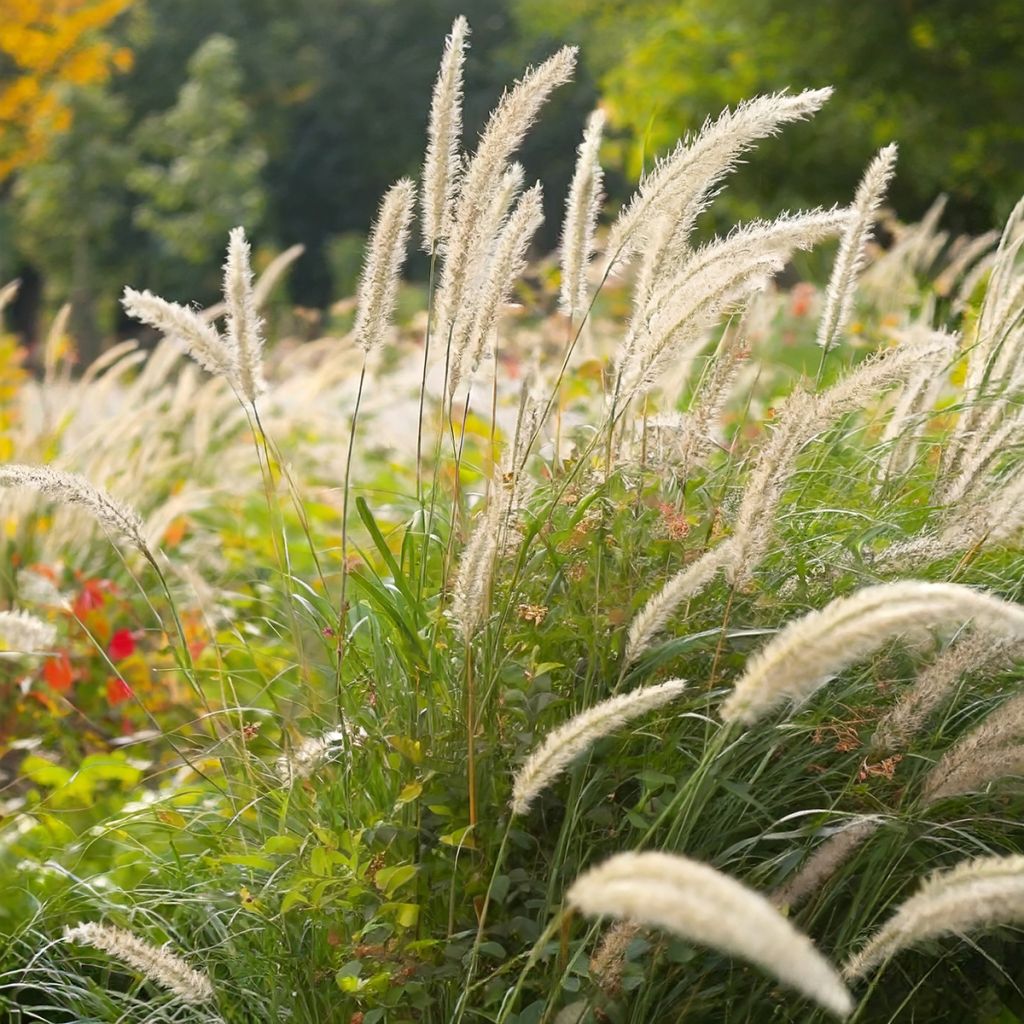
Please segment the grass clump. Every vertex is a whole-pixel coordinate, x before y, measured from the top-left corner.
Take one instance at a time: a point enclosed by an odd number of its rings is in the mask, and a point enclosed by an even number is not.
[[[549,94],[571,77],[571,49],[531,70],[502,97],[472,157],[459,157],[461,67],[469,28],[459,19],[447,44],[434,97],[423,204],[433,271],[420,363],[398,358],[415,383],[409,469],[384,472],[373,458],[373,391],[389,386],[374,360],[397,333],[391,319],[417,192],[403,179],[385,197],[369,247],[341,392],[350,414],[321,434],[330,461],[292,454],[306,420],[276,416],[290,371],[324,381],[298,354],[269,366],[244,234],[232,232],[226,269],[226,331],[193,311],[129,290],[126,306],[167,337],[139,374],[158,360],[178,417],[209,415],[201,380],[165,353],[183,343],[238,401],[235,424],[195,472],[250,480],[257,498],[193,508],[190,531],[222,538],[205,562],[172,542],[142,476],[125,494],[145,566],[126,555],[110,569],[134,590],[167,683],[191,689],[191,716],[157,714],[109,636],[86,629],[113,682],[145,715],[119,738],[93,731],[63,757],[19,753],[0,861],[13,893],[0,954],[0,1004],[18,1020],[490,1022],[813,1019],[824,1012],[862,1021],[893,1021],[908,1007],[937,1021],[993,1020],[1013,981],[978,969],[1004,951],[949,941],[903,954],[916,940],[1017,919],[989,911],[891,938],[917,905],[880,924],[928,869],[1018,849],[1023,835],[1011,814],[1022,718],[1004,694],[1021,628],[1013,450],[993,445],[1018,398],[1018,215],[994,254],[944,263],[944,298],[923,279],[940,254],[933,223],[911,229],[857,281],[872,220],[896,152],[883,150],[853,208],[790,214],[696,245],[692,230],[722,178],[756,141],[819,109],[829,91],[761,97],[717,118],[653,169],[599,244],[598,118],[589,123],[563,236],[561,310],[545,325],[507,329],[541,204],[511,157]],[[843,236],[821,331],[806,296],[773,292],[769,282],[796,252]],[[958,680],[920,714],[899,711],[901,693],[955,651],[970,628],[1005,640],[1004,658],[948,670]],[[17,497],[16,509],[44,517],[62,497],[109,517],[123,506],[65,471],[0,467],[4,486],[73,479],[77,489]],[[501,358],[518,344],[530,354],[526,380],[511,402]],[[632,288],[628,327],[600,320]],[[980,309],[976,262],[992,267]],[[63,703],[82,714],[80,692],[65,687]],[[90,625],[81,607],[58,630]],[[778,713],[783,695],[804,701]],[[28,659],[25,691],[38,688]]]

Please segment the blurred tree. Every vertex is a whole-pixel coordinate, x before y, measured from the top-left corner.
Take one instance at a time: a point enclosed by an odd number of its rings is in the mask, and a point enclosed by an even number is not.
[[[136,137],[143,159],[128,175],[129,186],[141,197],[134,213],[135,223],[151,235],[168,258],[169,267],[182,262],[206,268],[220,259],[229,229],[240,224],[255,230],[265,209],[265,193],[260,175],[267,158],[250,111],[242,98],[243,80],[236,58],[236,42],[220,34],[209,37],[188,62],[188,78],[171,110],[148,117],[140,126]]]
[[[897,2],[820,0],[814,6],[769,0],[566,0],[554,12],[541,0],[516,0],[518,13],[527,32],[541,25],[579,36],[600,77],[614,125],[626,134],[617,156],[633,175],[681,134],[699,127],[706,116],[759,92],[834,84],[838,94],[811,126],[789,129],[781,139],[765,144],[728,192],[759,208],[846,200],[865,163],[879,146],[894,139],[901,143],[900,164],[892,198],[903,217],[917,217],[940,190],[951,193],[950,215],[964,227],[980,229],[1000,220],[1024,189],[1024,124],[1018,115],[1024,83],[1024,9],[1018,0],[901,0]]]
[[[0,180],[44,155],[49,139],[69,126],[72,112],[62,85],[81,86],[105,82],[113,70],[127,70],[131,65],[131,52],[104,39],[99,33],[130,5],[133,0],[0,0]]]
[[[126,259],[119,242],[128,215],[123,183],[135,157],[126,128],[128,117],[122,101],[100,86],[66,89],[62,99],[70,115],[70,127],[52,138],[45,155],[20,170],[12,187],[13,232],[23,259],[46,269],[46,285],[51,307],[72,301],[72,329],[85,362],[99,353],[102,334],[113,328],[117,291],[106,288],[111,266],[125,267]],[[97,316],[97,291],[103,297],[103,315]]]
[[[407,0],[351,0],[343,5],[311,0],[148,0],[129,24],[128,42],[139,54],[134,70],[118,86],[135,109],[154,110],[169,106],[187,56],[212,32],[235,39],[246,104],[259,114],[253,129],[270,156],[263,177],[267,193],[266,231],[282,246],[302,241],[308,250],[290,278],[293,297],[307,306],[325,306],[335,297],[329,254],[332,240],[349,232],[366,232],[383,191],[400,175],[419,176],[431,89],[446,34],[456,14],[465,13],[472,26],[470,59],[467,64],[466,139],[469,146],[504,86],[520,74],[525,63],[546,57],[555,41],[517,35],[506,0],[419,0],[413,12]],[[585,114],[595,98],[585,79],[559,94],[545,112],[522,154],[530,176],[543,178],[548,192],[548,243],[555,243],[563,196]]]

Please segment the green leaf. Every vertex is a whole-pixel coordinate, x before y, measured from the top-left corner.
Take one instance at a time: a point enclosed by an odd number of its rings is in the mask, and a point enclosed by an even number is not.
[[[413,865],[400,865],[378,870],[374,880],[377,887],[389,897],[399,888],[413,879],[417,873],[417,867]]]
[[[418,904],[402,903],[384,903],[380,909],[380,914],[389,916],[393,915],[398,925],[403,928],[410,929],[415,927],[418,920],[420,909]]]
[[[262,848],[265,853],[270,854],[279,854],[286,855],[296,852],[300,846],[299,840],[295,837],[279,835],[268,838]]]
[[[226,855],[218,858],[219,863],[227,865],[236,865],[261,870],[273,870],[277,865],[267,857],[256,854],[250,854],[248,855]]]
[[[413,781],[404,786],[397,798],[395,805],[399,807],[416,800],[423,793],[423,784],[418,781]]]

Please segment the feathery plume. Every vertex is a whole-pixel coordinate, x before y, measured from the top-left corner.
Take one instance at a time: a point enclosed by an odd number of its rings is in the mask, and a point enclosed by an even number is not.
[[[367,353],[381,344],[390,325],[396,302],[401,269],[405,259],[406,248],[415,202],[415,187],[410,179],[403,178],[394,184],[384,196],[367,244],[367,255],[358,288],[356,317],[353,330],[357,344]]]
[[[464,641],[468,644],[485,620],[490,589],[499,548],[499,538],[502,516],[501,502],[491,501],[480,515],[461,554],[453,588],[450,614],[459,629]]]
[[[818,210],[792,215],[786,214],[770,222],[756,221],[702,247],[653,292],[645,310],[633,322],[619,361],[620,392],[627,397],[650,388],[686,346],[701,338],[705,329],[717,322],[727,305],[742,300],[782,269],[795,250],[809,249],[842,228],[848,217],[847,210]]]
[[[602,197],[603,171],[598,157],[605,120],[604,111],[596,110],[590,114],[578,152],[578,156],[566,203],[566,211],[561,240],[561,273],[560,310],[570,317],[586,308],[587,290],[586,274],[594,249],[594,235]]]
[[[852,312],[857,280],[866,260],[866,247],[871,235],[876,214],[895,169],[898,146],[891,144],[881,149],[869,165],[858,187],[852,207],[852,215],[844,230],[826,294],[825,309],[819,324],[817,343],[827,353],[837,341],[849,321]]]
[[[768,550],[774,530],[775,514],[791,478],[801,449],[818,433],[846,414],[862,407],[883,389],[905,378],[923,360],[932,359],[940,343],[930,342],[914,345],[902,345],[865,360],[826,391],[817,396],[796,390],[788,397],[779,412],[775,429],[757,457],[746,483],[733,529],[736,546],[728,571],[732,582],[742,582],[748,579]]]
[[[428,127],[428,142],[422,176],[421,207],[422,211],[423,251],[432,253],[437,244],[445,238],[450,228],[451,208],[457,190],[462,130],[463,70],[470,26],[465,17],[459,16],[454,21],[446,40],[438,75],[434,85]]]
[[[1019,856],[987,857],[961,863],[951,870],[934,874],[923,884],[919,892],[900,905],[895,914],[843,967],[843,976],[850,981],[861,978],[902,950],[924,941],[950,935],[959,936],[1004,924],[1024,922],[1024,857]]]
[[[262,333],[263,323],[257,312],[253,287],[253,277],[250,262],[250,247],[242,227],[235,227],[230,233],[226,260],[224,266],[223,288],[227,312],[226,331],[226,344],[236,353],[239,391],[251,404],[266,389],[261,362],[263,343]]]
[[[466,326],[465,332],[456,328],[453,332],[449,381],[449,393],[453,394],[464,374],[476,371],[501,309],[516,279],[526,266],[526,256],[532,238],[543,221],[542,190],[539,182],[522,196],[498,237],[496,250],[492,258],[487,276],[473,305],[471,316],[461,320]]]
[[[726,330],[717,350],[710,356],[687,411],[677,432],[678,438],[676,449],[679,462],[685,471],[705,459],[713,446],[715,429],[742,367],[750,355],[741,331]]]
[[[780,93],[757,97],[740,104],[732,111],[727,109],[713,122],[709,119],[692,141],[681,142],[674,152],[662,160],[642,180],[633,198],[623,209],[611,229],[606,247],[611,267],[626,261],[643,246],[660,215],[665,215],[678,230],[670,234],[685,240],[716,184],[735,167],[740,157],[762,139],[778,133],[782,125],[812,116],[830,97],[832,88],[805,91],[793,96]]]
[[[210,979],[206,974],[190,967],[185,960],[164,947],[158,947],[123,929],[90,922],[64,928],[64,941],[81,943],[99,949],[126,964],[155,984],[170,991],[184,1003],[199,1004],[211,1000],[215,993]]]
[[[967,673],[979,673],[1006,666],[1024,654],[1024,644],[1018,641],[994,637],[976,629],[966,636],[954,640],[947,649],[919,673],[914,683],[878,722],[872,741],[872,749],[881,754],[887,754],[904,749],[914,736],[919,734],[931,715],[950,697],[955,686]]]
[[[731,540],[726,540],[703,554],[695,561],[678,572],[654,595],[650,598],[633,618],[630,624],[624,656],[626,666],[633,664],[650,646],[683,601],[700,593],[732,558],[734,547]]]
[[[24,487],[32,489],[58,502],[81,506],[112,532],[125,535],[148,559],[151,555],[144,539],[143,522],[134,511],[113,499],[109,494],[93,485],[80,475],[43,466],[31,466],[15,464],[0,464],[0,488]]]
[[[238,354],[235,348],[224,340],[213,327],[192,310],[184,306],[160,298],[147,290],[140,292],[126,286],[121,302],[128,315],[156,329],[182,346],[200,365],[213,374],[225,377],[236,389],[240,390]]]
[[[437,321],[446,332],[462,307],[466,291],[470,288],[493,238],[485,212],[491,208],[494,195],[502,187],[509,157],[519,146],[542,106],[554,89],[570,80],[575,63],[576,47],[564,47],[537,68],[528,70],[521,80],[505,93],[488,119],[476,151],[466,168],[453,214],[437,295]]]
[[[15,279],[0,287],[0,312],[14,300],[20,287],[20,279]]]
[[[686,938],[747,960],[806,995],[841,1018],[851,1013],[853,1002],[835,969],[824,959],[811,942],[775,909],[767,899],[730,877],[702,863],[667,853],[647,852],[618,854],[577,878],[566,895],[567,902],[587,916],[611,916],[660,927]]]
[[[635,718],[676,698],[687,687],[685,681],[677,679],[652,686],[638,688],[605,700],[568,720],[548,735],[539,747],[534,750],[516,774],[513,782],[512,813],[516,815],[525,814],[538,795],[577,757],[599,740]]]
[[[28,654],[41,652],[51,649],[56,639],[56,629],[50,624],[43,621],[23,610],[0,611],[0,640],[5,645],[0,653],[13,652]]]
[[[863,588],[852,595],[831,601],[823,610],[814,611],[790,623],[749,661],[745,672],[720,710],[724,722],[739,721],[749,726],[783,700],[804,700],[834,675],[882,647],[887,641],[904,634],[919,636],[933,629],[948,630],[969,623],[998,635],[1024,638],[1024,608],[982,592],[957,584],[902,581]]]
[[[329,759],[338,746],[346,740],[346,733],[341,730],[332,730],[319,737],[305,737],[287,752],[279,757],[276,763],[277,775],[285,785],[291,785],[298,781],[308,778],[323,764]]]
[[[901,346],[935,343],[934,352],[922,358],[918,366],[912,371],[895,404],[880,441],[881,446],[889,448],[879,475],[880,481],[893,479],[909,471],[915,459],[918,441],[928,414],[932,411],[946,381],[944,370],[952,360],[959,339],[958,335],[933,330],[921,323],[909,331],[896,333]]]
[[[771,894],[771,901],[776,907],[793,909],[822,887],[863,843],[881,827],[882,822],[875,818],[868,817],[858,819],[848,824],[817,847],[795,875]]]
[[[253,306],[258,310],[263,307],[278,282],[287,269],[305,253],[305,246],[301,244],[296,244],[289,247],[273,258],[260,275],[255,284],[252,295]]]
[[[947,751],[926,777],[922,789],[922,798],[926,807],[945,798],[979,790],[990,783],[1019,773],[1024,767],[1024,748],[1019,742],[1024,736],[1024,695],[1019,695],[1008,700],[988,714],[980,724],[959,740]]]
[[[620,920],[606,930],[589,961],[589,971],[604,994],[613,996],[619,993],[628,948],[633,939],[642,932],[641,926],[629,920]]]

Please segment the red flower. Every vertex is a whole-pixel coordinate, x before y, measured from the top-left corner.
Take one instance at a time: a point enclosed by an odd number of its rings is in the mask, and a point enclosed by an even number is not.
[[[126,682],[122,679],[117,677],[111,677],[107,679],[106,688],[106,693],[108,701],[111,705],[116,705],[132,698],[133,692]]]
[[[124,629],[114,633],[108,646],[108,653],[112,660],[117,661],[121,660],[130,656],[135,652],[136,646],[132,631]]]
[[[74,672],[67,654],[62,653],[46,660],[43,667],[43,677],[50,687],[60,692],[68,691],[74,680]]]

